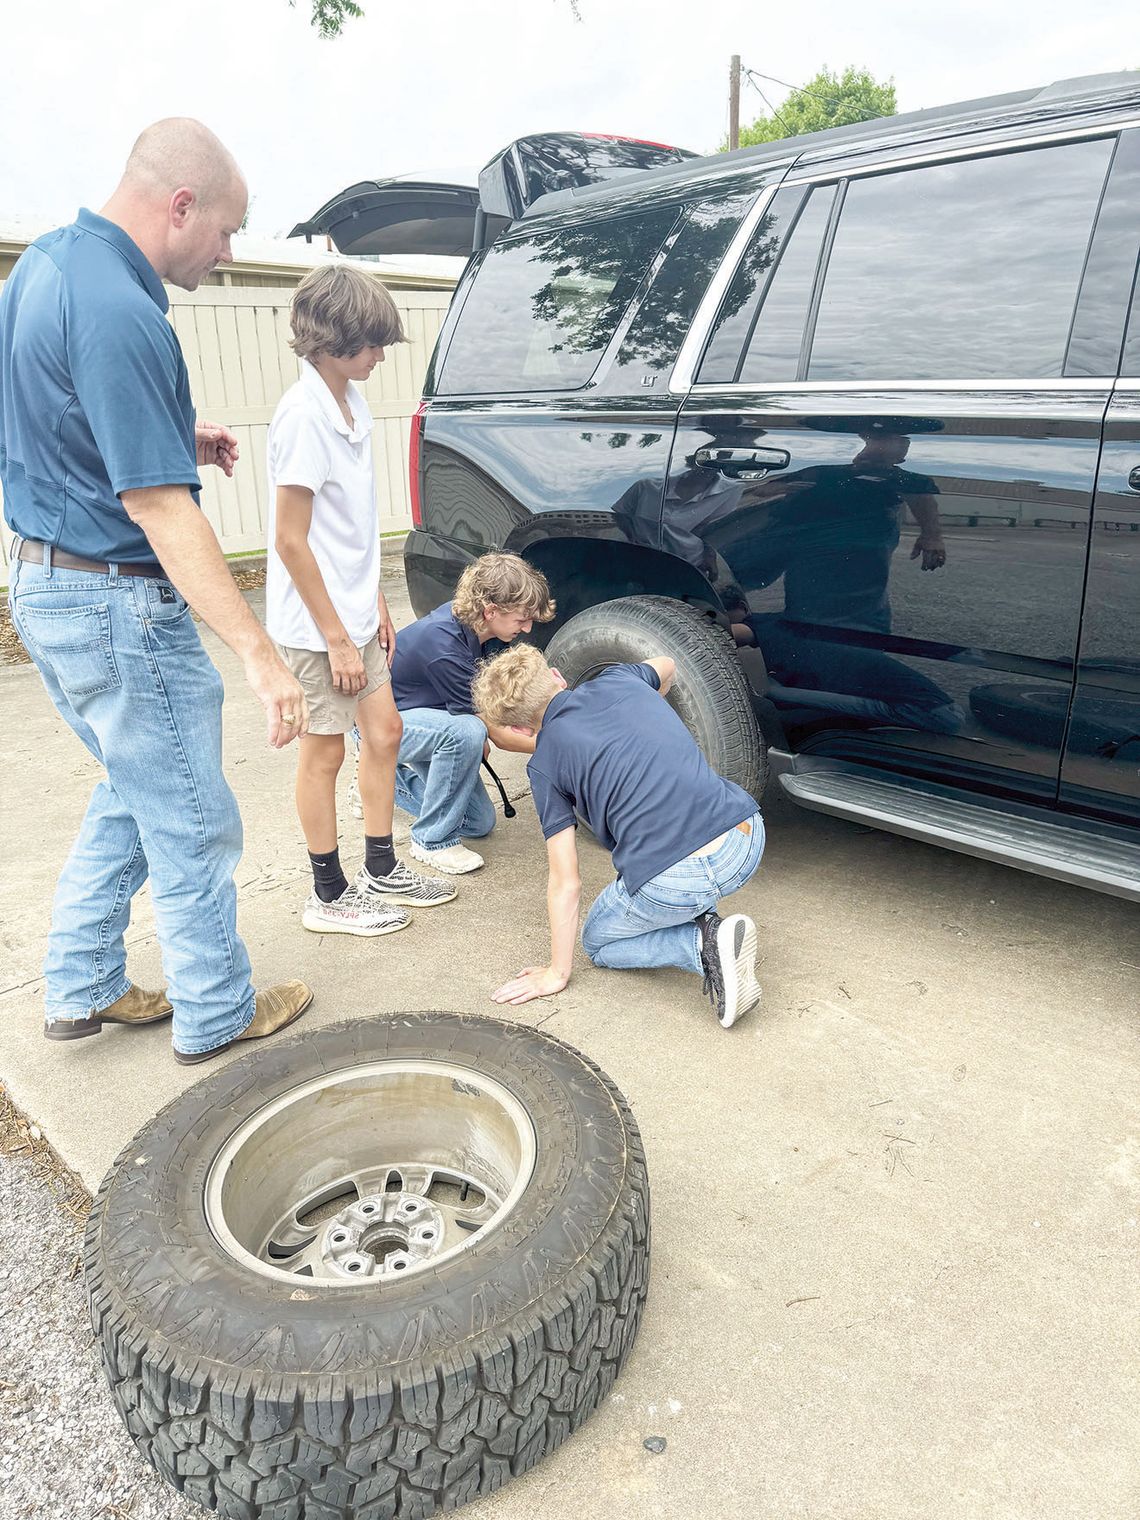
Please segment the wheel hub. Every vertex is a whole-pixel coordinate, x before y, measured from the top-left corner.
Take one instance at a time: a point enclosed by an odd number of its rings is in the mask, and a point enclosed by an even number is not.
[[[340,1211],[328,1222],[320,1246],[320,1259],[332,1275],[353,1279],[397,1276],[428,1261],[444,1249],[445,1229],[442,1213],[422,1196],[401,1192],[366,1195]]]

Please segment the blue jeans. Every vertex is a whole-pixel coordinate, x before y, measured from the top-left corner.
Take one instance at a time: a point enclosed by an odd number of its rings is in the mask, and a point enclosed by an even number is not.
[[[713,909],[720,898],[733,893],[749,881],[759,867],[764,847],[764,825],[758,812],[752,816],[748,835],[734,827],[718,850],[708,855],[691,855],[652,878],[638,892],[629,895],[619,877],[599,894],[589,910],[581,934],[583,948],[595,966],[623,969],[669,966],[702,974],[700,931],[694,922],[697,915]]]
[[[50,1020],[83,1019],[103,1011],[129,989],[124,942],[131,899],[149,876],[177,1048],[187,1054],[210,1049],[242,1033],[254,1015],[248,955],[237,933],[234,873],[243,845],[237,804],[223,776],[221,754],[222,680],[203,648],[187,604],[168,581],[47,567],[13,560],[10,603],[14,625],[38,668],[56,709],[107,772],[95,791],[57,886],[44,971],[46,1017]]]
[[[473,715],[423,708],[402,710],[403,732],[396,769],[396,803],[417,820],[411,829],[412,840],[426,849],[443,849],[459,843],[462,838],[481,838],[491,833],[496,821],[496,811],[481,782],[480,767],[487,735],[485,725]]]

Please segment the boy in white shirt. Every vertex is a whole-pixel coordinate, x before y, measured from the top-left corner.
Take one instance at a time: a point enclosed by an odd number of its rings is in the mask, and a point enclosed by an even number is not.
[[[371,936],[397,931],[410,922],[405,906],[435,906],[456,896],[454,885],[413,872],[395,858],[391,836],[396,762],[403,726],[392,697],[389,668],[396,637],[380,585],[380,549],[375,506],[369,406],[358,386],[384,358],[386,346],[404,340],[400,317],[389,293],[376,278],[349,267],[331,266],[312,271],[296,289],[291,308],[292,346],[301,360],[301,378],[278,403],[268,434],[269,519],[266,627],[305,691],[310,717],[308,733],[299,740],[296,803],[315,881],[301,920],[308,930]],[[362,737],[358,780],[364,815],[365,863],[350,886],[339,859],[335,782],[345,755],[344,736],[356,723]]]

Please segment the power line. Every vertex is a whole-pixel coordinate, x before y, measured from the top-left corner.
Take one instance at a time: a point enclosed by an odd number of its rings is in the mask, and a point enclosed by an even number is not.
[[[765,79],[793,92],[806,94],[822,101],[831,106],[839,105],[841,101],[840,97],[828,96],[807,86],[799,86],[742,66],[742,71],[764,100],[763,93],[755,82],[755,78]],[[878,112],[860,114],[857,121],[873,120],[880,116]],[[769,108],[781,120],[773,107],[769,104]]]
[[[745,68],[743,71],[752,87],[754,88],[769,111],[784,128],[787,132],[791,133],[794,131],[756,83],[752,71]]]

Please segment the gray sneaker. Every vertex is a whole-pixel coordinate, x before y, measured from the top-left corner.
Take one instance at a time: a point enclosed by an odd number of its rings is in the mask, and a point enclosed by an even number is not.
[[[354,880],[353,887],[363,899],[373,905],[385,903],[421,908],[433,907],[453,900],[457,895],[457,890],[453,884],[432,876],[422,875],[412,870],[403,861],[397,861],[395,867],[386,877],[373,877],[363,866]]]
[[[410,915],[398,906],[381,903],[363,896],[354,886],[350,886],[340,897],[332,902],[324,902],[313,893],[307,901],[302,918],[303,928],[318,933],[340,933],[369,937],[392,933],[404,928],[411,922]]]

